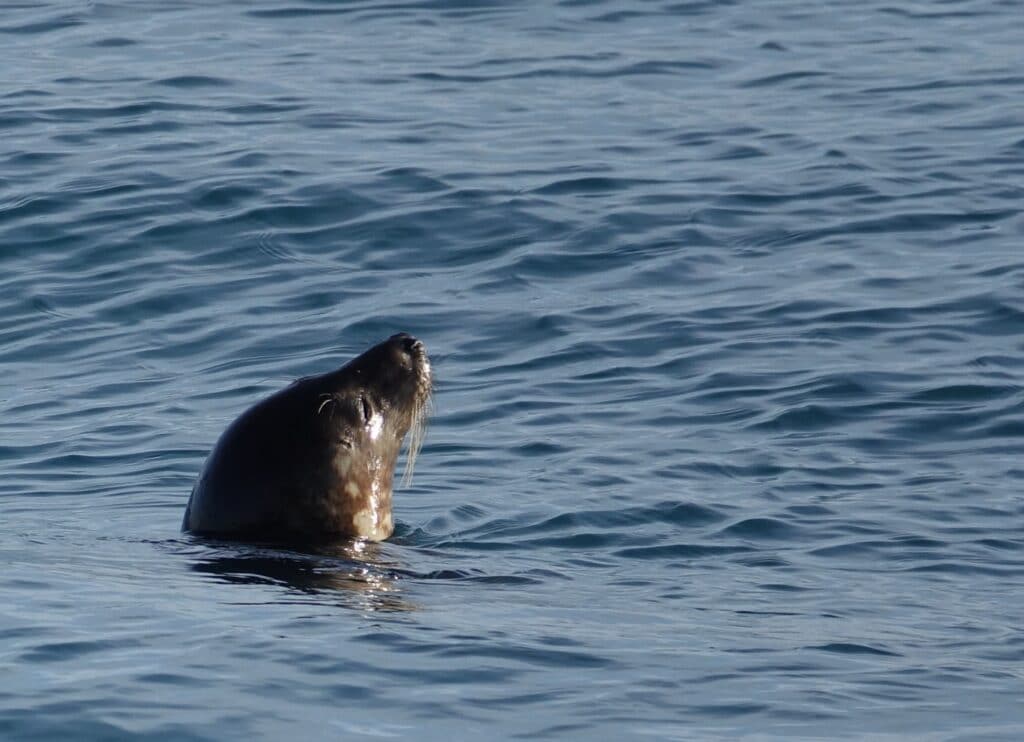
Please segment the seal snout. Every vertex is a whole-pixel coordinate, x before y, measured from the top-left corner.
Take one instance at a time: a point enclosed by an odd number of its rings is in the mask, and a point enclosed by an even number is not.
[[[419,381],[419,385],[426,388],[420,392],[429,392],[431,374],[429,361],[424,343],[412,335],[403,332],[393,335],[382,344],[398,367],[412,373]]]
[[[407,333],[401,332],[389,337],[388,342],[397,346],[405,352],[413,356],[418,356],[425,353],[425,347],[422,341]]]

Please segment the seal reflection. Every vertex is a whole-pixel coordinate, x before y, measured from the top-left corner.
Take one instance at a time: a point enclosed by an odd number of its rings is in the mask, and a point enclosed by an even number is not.
[[[349,609],[389,612],[410,612],[419,608],[401,595],[398,574],[402,567],[396,560],[383,554],[380,544],[359,540],[348,540],[341,542],[287,550],[277,545],[240,547],[236,542],[224,542],[214,547],[223,552],[200,557],[191,566],[193,571],[233,584],[268,585],[282,586],[315,600],[316,604],[322,604],[321,596],[343,598],[338,605]],[[286,602],[295,602],[293,596]]]

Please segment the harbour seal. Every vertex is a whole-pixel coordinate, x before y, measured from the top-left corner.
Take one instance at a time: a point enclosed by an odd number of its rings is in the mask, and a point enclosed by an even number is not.
[[[196,534],[230,538],[298,542],[324,541],[348,536],[380,542],[393,533],[392,488],[396,460],[405,434],[411,430],[405,476],[409,476],[421,443],[432,386],[431,366],[422,342],[402,332],[374,346],[339,369],[325,374],[302,378],[248,409],[224,431],[207,459],[186,508],[182,529]]]

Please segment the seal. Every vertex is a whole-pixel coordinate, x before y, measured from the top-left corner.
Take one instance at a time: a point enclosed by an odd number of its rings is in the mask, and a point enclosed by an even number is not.
[[[318,376],[305,377],[249,408],[224,431],[208,457],[191,494],[181,529],[195,534],[236,539],[304,543],[350,537],[376,541],[387,539],[393,532],[392,489],[396,460],[404,438],[411,429],[405,476],[410,477],[423,437],[432,387],[431,367],[422,341],[402,332],[376,345],[337,370]]]

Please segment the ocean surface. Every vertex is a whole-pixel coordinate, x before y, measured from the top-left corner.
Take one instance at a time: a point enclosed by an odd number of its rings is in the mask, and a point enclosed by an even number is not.
[[[701,0],[350,0],[0,2],[0,740],[794,740],[1020,740],[1024,731],[1024,9],[1018,0],[715,3]],[[201,540],[178,531],[192,485],[217,436],[245,407],[302,375],[326,372],[398,330],[418,335],[430,351],[437,380],[432,421],[410,485],[396,492],[396,536],[379,545],[293,550]]]

